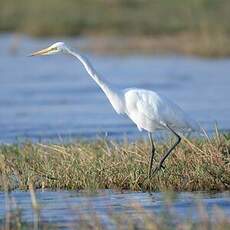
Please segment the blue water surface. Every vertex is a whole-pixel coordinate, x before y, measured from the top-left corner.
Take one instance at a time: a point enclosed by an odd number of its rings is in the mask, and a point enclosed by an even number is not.
[[[22,36],[17,47],[17,53],[12,53],[12,47],[13,39],[11,34],[1,34],[0,40],[0,143],[8,143],[22,141],[27,139],[37,141],[56,141],[66,140],[70,141],[76,138],[95,138],[99,136],[120,139],[126,138],[135,139],[142,137],[135,125],[127,118],[116,114],[105,96],[89,76],[79,62],[70,57],[62,55],[43,57],[30,58],[26,56],[33,51],[46,47],[56,39],[34,39]],[[150,89],[157,91],[174,101],[196,120],[209,132],[213,130],[216,122],[220,130],[230,130],[230,59],[207,59],[195,57],[189,57],[178,55],[140,55],[137,51],[137,55],[116,55],[111,54],[101,55],[90,53],[85,54],[103,78],[120,88],[136,87]],[[77,50],[82,42],[77,39],[62,39]]]

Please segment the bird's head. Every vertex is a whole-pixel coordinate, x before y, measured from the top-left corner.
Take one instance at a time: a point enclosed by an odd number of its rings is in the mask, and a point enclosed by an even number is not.
[[[56,54],[61,52],[65,52],[67,49],[67,48],[64,42],[57,42],[53,44],[47,48],[34,52],[28,56],[38,56],[51,55]]]

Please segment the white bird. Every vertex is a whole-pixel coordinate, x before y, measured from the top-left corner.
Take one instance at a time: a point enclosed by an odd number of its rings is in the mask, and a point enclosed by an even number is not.
[[[162,168],[164,168],[163,163],[172,151],[180,142],[181,138],[177,131],[186,130],[198,130],[199,128],[196,122],[189,117],[180,107],[162,95],[154,91],[146,90],[147,89],[130,88],[119,91],[110,86],[103,80],[101,78],[86,58],[70,49],[62,42],[58,42],[45,49],[32,53],[30,56],[44,55],[48,55],[60,53],[68,54],[78,59],[83,65],[90,76],[98,85],[107,97],[114,109],[119,114],[126,114],[136,125],[140,131],[145,130],[148,132],[151,145],[151,153],[148,174],[149,178],[155,173]],[[174,134],[177,139],[175,143],[163,156],[152,173],[152,166],[154,157],[155,149],[152,137],[152,133],[157,130],[163,130],[161,129],[167,130]]]

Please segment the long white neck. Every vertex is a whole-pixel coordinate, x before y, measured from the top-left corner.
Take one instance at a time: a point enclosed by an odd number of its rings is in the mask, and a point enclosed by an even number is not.
[[[71,50],[67,48],[66,49],[67,53],[77,58],[83,65],[88,73],[91,77],[99,86],[105,94],[109,100],[116,112],[119,114],[125,113],[125,107],[123,98],[119,96],[119,94],[113,90],[102,80],[101,79],[90,63],[86,58],[79,54],[74,52]]]

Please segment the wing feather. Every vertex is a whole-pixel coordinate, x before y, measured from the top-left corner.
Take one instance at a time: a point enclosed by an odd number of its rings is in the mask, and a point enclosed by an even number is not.
[[[192,128],[192,121],[179,106],[175,104],[165,97],[161,96],[157,93],[150,91],[144,92],[146,93],[140,93],[139,96],[137,103],[137,107],[140,112],[153,121],[159,124],[164,126],[168,125],[173,128],[179,129],[183,129]]]

